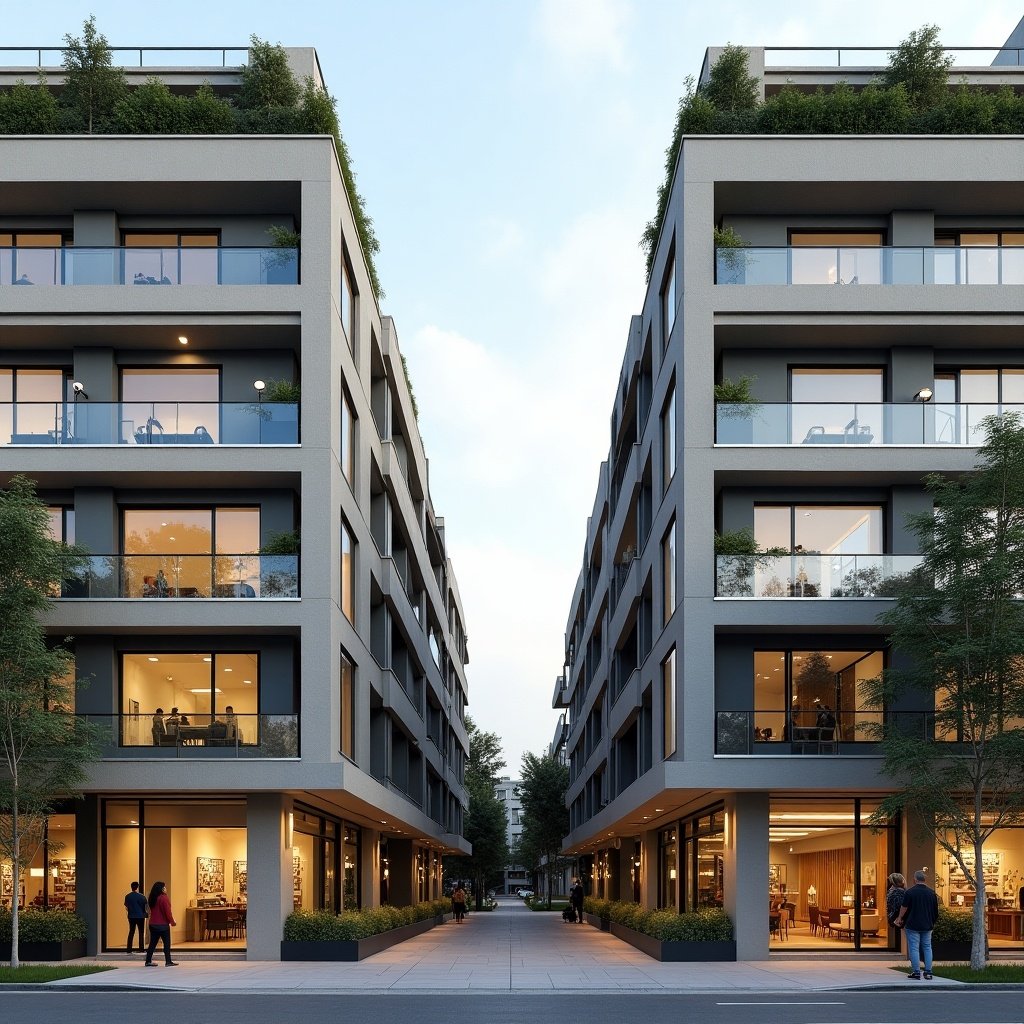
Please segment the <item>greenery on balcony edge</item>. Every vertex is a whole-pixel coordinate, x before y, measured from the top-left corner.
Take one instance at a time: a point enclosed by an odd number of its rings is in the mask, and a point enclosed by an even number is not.
[[[584,901],[585,912],[606,922],[613,922],[650,936],[661,941],[731,941],[734,937],[733,925],[725,911],[717,908],[705,908],[692,912],[680,913],[673,909],[647,910],[637,903],[614,901],[587,896]]]
[[[656,215],[646,226],[639,245],[646,254],[649,278],[683,137],[690,135],[944,134],[1024,134],[1024,95],[1017,95],[1009,85],[993,93],[964,83],[950,89],[948,79],[951,61],[938,43],[939,29],[934,25],[924,25],[896,47],[878,81],[858,91],[845,82],[809,94],[790,86],[760,102],[758,80],[749,75],[747,51],[741,46],[727,45],[710,71],[708,82],[698,90],[691,75],[684,81],[685,91],[679,102],[671,143],[666,152],[665,177],[658,189]]]
[[[194,135],[243,134],[330,134],[334,139],[373,291],[379,301],[384,295],[373,259],[381,248],[357,186],[349,152],[341,133],[334,99],[310,77],[299,83],[290,68],[284,48],[251,36],[248,64],[242,70],[240,88],[232,98],[220,98],[206,82],[192,95],[176,95],[157,77],[131,89],[122,68],[114,66],[107,38],[97,30],[94,16],[84,22],[81,38],[65,34],[64,84],[58,95],[51,90],[43,72],[33,86],[19,80],[11,90],[0,92],[0,134],[185,134]]]
[[[438,899],[403,907],[383,906],[358,910],[346,910],[339,914],[326,910],[315,911],[299,910],[289,914],[284,923],[283,937],[285,941],[308,942],[355,941],[418,922],[437,918],[451,911],[451,902],[446,899]]]

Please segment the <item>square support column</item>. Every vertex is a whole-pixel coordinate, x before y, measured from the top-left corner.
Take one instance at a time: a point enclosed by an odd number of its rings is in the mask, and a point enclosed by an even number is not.
[[[738,961],[768,960],[769,946],[768,911],[767,901],[769,852],[769,796],[764,793],[735,793],[726,797],[725,872],[724,898],[726,911],[734,923]]]
[[[249,794],[247,802],[247,863],[249,900],[247,911],[247,960],[280,960],[280,945],[285,917],[293,910],[293,857],[291,849],[290,821],[293,805],[290,796],[278,793]]]

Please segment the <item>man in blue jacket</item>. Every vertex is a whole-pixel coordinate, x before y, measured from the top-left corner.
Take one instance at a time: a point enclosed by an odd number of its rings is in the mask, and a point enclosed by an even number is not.
[[[910,969],[909,980],[921,980],[921,962],[923,958],[923,977],[927,980],[932,979],[932,932],[938,917],[938,902],[935,892],[926,885],[926,871],[918,870],[914,875],[915,884],[907,889],[903,898],[901,910],[897,918],[897,926],[902,925],[906,933]]]

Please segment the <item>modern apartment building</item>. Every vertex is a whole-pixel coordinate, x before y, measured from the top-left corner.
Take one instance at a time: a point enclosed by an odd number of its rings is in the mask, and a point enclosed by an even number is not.
[[[889,605],[887,581],[916,563],[917,549],[904,515],[931,508],[921,482],[925,473],[968,471],[976,462],[981,417],[1024,402],[1024,220],[1020,205],[1024,144],[1020,137],[685,136],[642,308],[631,321],[611,418],[611,443],[587,526],[584,561],[568,616],[565,668],[552,702],[570,719],[555,735],[569,757],[571,830],[564,849],[579,856],[589,892],[655,907],[724,907],[735,924],[739,959],[767,958],[771,948],[898,949],[882,911],[887,874],[927,867],[946,904],[969,907],[975,898],[952,859],[903,820],[873,832],[866,820],[889,785],[862,725],[881,716],[864,705],[862,688],[893,656],[877,617]],[[983,871],[991,884],[988,923],[992,946],[1022,946],[1017,898],[1024,864],[1024,830],[1006,828],[991,838]],[[769,92],[790,79],[807,88],[876,75],[880,68],[776,66],[771,51],[751,49],[750,67]],[[760,546],[792,552],[756,563],[714,554],[716,533],[750,530]],[[952,77],[1024,87],[1024,71],[1004,65],[953,70]],[[753,403],[715,404],[713,385],[752,376]],[[908,701],[883,711],[924,729],[929,706]],[[734,228],[748,248],[715,252],[713,228]]]
[[[507,824],[506,838],[511,857],[513,858],[522,830],[521,816],[522,812],[521,798],[519,794],[520,781],[503,776],[495,786],[495,795],[505,809]],[[533,879],[525,866],[510,862],[504,869],[502,893],[515,893],[518,888],[530,887]]]
[[[26,473],[51,508],[54,533],[89,550],[88,569],[54,601],[47,628],[55,638],[71,637],[81,689],[75,710],[105,726],[103,758],[91,767],[86,798],[55,817],[19,897],[26,906],[73,907],[90,922],[90,952],[125,948],[124,896],[131,881],[166,881],[177,918],[175,946],[245,950],[251,959],[278,959],[283,920],[293,909],[401,905],[440,896],[442,854],[468,852],[463,836],[467,640],[459,591],[447,553],[445,527],[429,496],[427,464],[394,326],[375,301],[333,141],[329,136],[0,136],[0,480]],[[240,67],[170,67],[175,53],[161,50],[159,68],[144,62],[136,77],[160,76],[183,94],[209,80],[220,95],[238,88]],[[320,78],[315,51],[288,51],[296,72]],[[272,248],[271,227],[302,233],[298,248]],[[0,88],[35,75],[23,68],[4,68]],[[7,864],[0,899],[16,898]]]

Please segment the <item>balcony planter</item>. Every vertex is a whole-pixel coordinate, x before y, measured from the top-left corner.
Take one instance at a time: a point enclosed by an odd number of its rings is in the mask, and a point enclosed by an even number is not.
[[[610,928],[611,934],[633,946],[659,962],[735,962],[737,958],[736,944],[735,940],[700,941],[664,941],[611,921]]]
[[[432,929],[449,915],[434,917],[357,940],[297,941],[281,940],[281,961],[330,962],[357,962]]]
[[[86,940],[82,938],[60,941],[27,941],[23,940],[19,942],[19,960],[31,962],[40,961],[54,962],[77,959],[86,956]],[[0,942],[0,960],[9,961],[11,956],[11,942]]]

